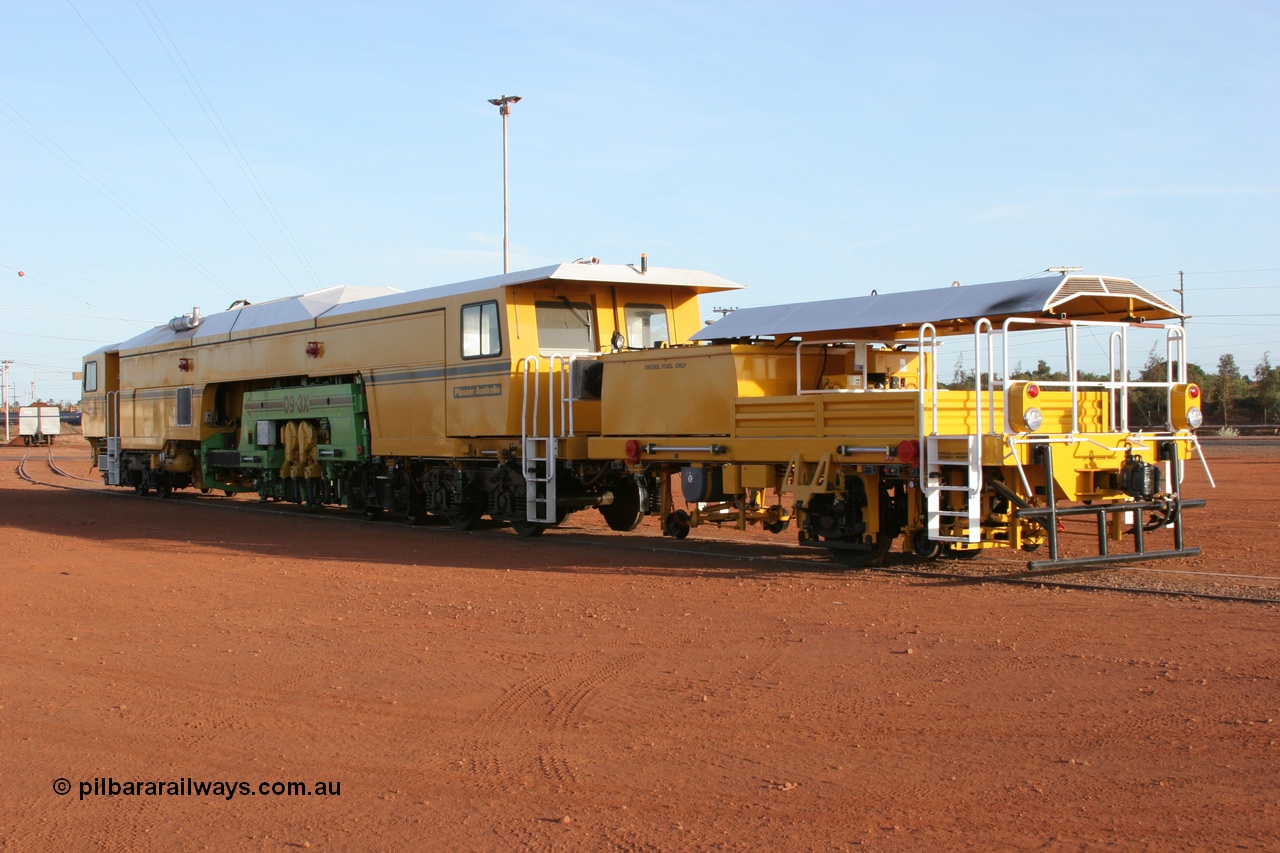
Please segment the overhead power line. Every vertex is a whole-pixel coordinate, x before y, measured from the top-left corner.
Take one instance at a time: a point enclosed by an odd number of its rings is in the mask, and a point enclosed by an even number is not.
[[[145,104],[168,133],[174,142],[187,158],[245,232],[294,292],[299,292],[285,273],[201,166],[147,97],[72,2],[66,0],[73,10]]]
[[[0,97],[0,105],[4,105],[6,118],[112,204],[213,284],[234,298],[239,295],[217,276],[192,256],[97,177],[91,171],[63,149],[5,100]]]
[[[248,183],[288,244],[299,262],[318,288],[324,287],[322,282],[263,185],[209,98],[151,3],[147,0],[147,8],[155,21],[154,25],[139,1],[135,0],[136,5],[184,82]]]

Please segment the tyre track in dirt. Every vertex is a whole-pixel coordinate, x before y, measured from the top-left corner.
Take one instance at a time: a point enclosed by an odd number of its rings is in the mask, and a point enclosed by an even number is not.
[[[517,681],[479,715],[471,727],[474,731],[467,740],[463,764],[471,775],[480,777],[486,785],[518,785],[533,775],[566,789],[581,783],[580,771],[565,754],[565,747],[575,728],[583,724],[585,711],[600,693],[651,656],[645,652],[609,651],[579,655],[553,664]]]

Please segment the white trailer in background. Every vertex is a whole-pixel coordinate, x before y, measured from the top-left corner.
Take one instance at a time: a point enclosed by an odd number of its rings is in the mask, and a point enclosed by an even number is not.
[[[19,411],[19,432],[25,445],[35,445],[52,444],[61,431],[60,409],[56,406],[36,405],[38,406],[21,407]]]

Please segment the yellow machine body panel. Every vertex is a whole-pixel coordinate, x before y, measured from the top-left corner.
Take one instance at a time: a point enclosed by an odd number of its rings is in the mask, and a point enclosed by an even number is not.
[[[701,326],[697,294],[738,287],[708,274],[685,271],[574,264],[404,294],[381,292],[375,297],[321,305],[317,316],[297,320],[297,310],[272,311],[275,303],[236,307],[208,322],[175,332],[161,327],[132,341],[86,356],[98,380],[94,390],[85,389],[86,437],[118,433],[123,446],[157,450],[172,440],[195,443],[236,426],[239,393],[277,383],[359,376],[368,398],[373,455],[452,456],[487,446],[506,450],[525,430],[545,432],[549,427],[548,393],[563,393],[570,358],[595,358],[619,336],[625,349],[665,347],[682,343]],[[574,428],[586,434],[600,430],[600,401],[587,398],[573,403]],[[257,310],[267,319],[241,327],[237,313]],[[190,394],[191,418],[180,417],[179,394]],[[524,400],[536,390],[543,394],[538,408]]]

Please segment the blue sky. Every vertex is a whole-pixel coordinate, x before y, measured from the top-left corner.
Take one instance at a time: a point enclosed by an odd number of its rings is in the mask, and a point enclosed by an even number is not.
[[[703,304],[711,309],[1021,278],[1058,264],[1132,278],[1177,304],[1178,270],[1184,270],[1192,360],[1212,371],[1225,351],[1248,373],[1266,351],[1280,360],[1280,5],[1273,2],[1008,2],[358,3],[2,0],[0,10],[0,351],[22,396],[74,400],[80,355],[200,306],[208,314],[242,297],[256,302],[337,284],[379,284],[409,289],[494,274],[502,270],[501,121],[488,97],[521,95],[510,119],[512,269],[529,268],[584,257],[711,270],[751,289]]]

